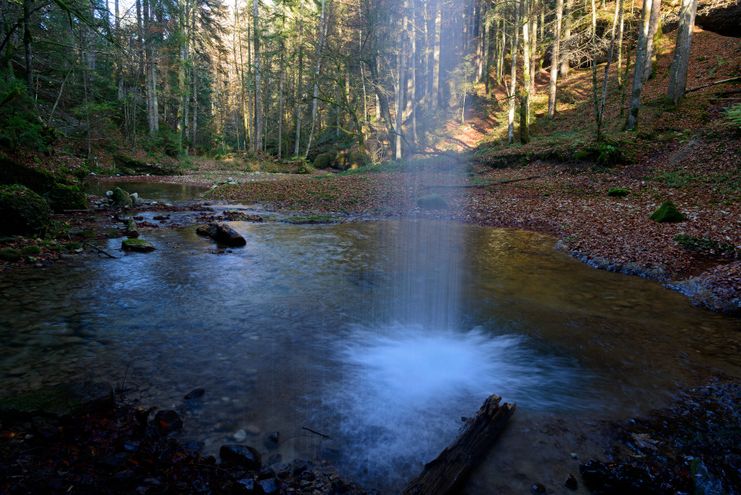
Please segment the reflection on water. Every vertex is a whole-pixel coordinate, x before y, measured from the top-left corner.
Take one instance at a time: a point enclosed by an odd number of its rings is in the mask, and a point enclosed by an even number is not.
[[[104,196],[105,192],[113,189],[119,187],[130,193],[137,192],[140,198],[149,200],[156,199],[161,202],[170,202],[198,199],[208,188],[203,186],[181,183],[169,183],[140,181],[118,180],[105,178],[105,180],[93,179],[87,179],[85,183],[85,191],[89,194],[94,194],[100,196]]]
[[[134,385],[143,402],[178,408],[185,414],[186,437],[204,439],[209,453],[243,429],[248,442],[262,448],[265,433],[280,431],[282,456],[330,455],[348,472],[374,485],[411,476],[430,454],[454,438],[462,416],[471,415],[490,392],[518,402],[518,411],[501,444],[508,456],[497,457],[498,448],[472,484],[479,493],[490,493],[499,479],[545,480],[557,457],[570,452],[563,435],[573,435],[577,444],[579,426],[610,418],[620,418],[661,405],[676,386],[696,383],[715,371],[741,377],[737,321],[692,308],[683,297],[645,280],[594,270],[553,250],[553,239],[525,232],[458,226],[454,230],[461,249],[460,304],[455,325],[428,327],[390,320],[398,278],[390,262],[401,244],[393,239],[410,226],[392,222],[313,226],[236,223],[231,224],[247,238],[247,247],[217,256],[210,241],[196,237],[192,229],[152,231],[148,237],[159,249],[151,254],[128,254],[117,260],[89,257],[44,270],[18,270],[0,275],[0,374],[3,397],[20,390],[81,378],[96,378]],[[181,396],[199,385],[207,390],[202,404],[184,405]],[[326,441],[301,429],[304,425],[329,435]],[[121,240],[110,240],[109,250],[117,249]],[[561,443],[547,442],[557,430]],[[392,459],[400,460],[391,473],[388,466]]]

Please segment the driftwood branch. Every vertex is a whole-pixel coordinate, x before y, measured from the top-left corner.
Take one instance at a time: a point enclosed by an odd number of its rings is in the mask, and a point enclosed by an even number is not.
[[[432,461],[425,466],[421,474],[411,481],[403,491],[403,495],[450,495],[460,490],[467,477],[476,465],[485,455],[504,429],[515,408],[513,404],[505,403],[500,406],[500,397],[492,395],[484,403],[476,415],[468,421],[464,430],[452,444],[446,448]]]
[[[119,258],[113,255],[93,244],[88,242],[84,242],[84,246],[85,245],[93,249],[99,253],[113,259],[117,259]]]
[[[691,88],[686,90],[685,93],[688,93],[700,90],[716,85],[737,81],[741,80],[741,76],[737,76],[735,77],[729,78],[712,82],[699,86]]]
[[[302,430],[304,430],[319,436],[323,438],[324,439],[330,439],[330,436],[319,432],[310,428],[306,427],[307,426],[302,426]]]

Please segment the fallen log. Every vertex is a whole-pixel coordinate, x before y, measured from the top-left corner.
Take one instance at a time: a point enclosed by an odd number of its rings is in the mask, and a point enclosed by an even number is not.
[[[495,395],[491,395],[472,419],[468,420],[464,430],[451,445],[447,447],[433,460],[426,464],[421,474],[410,482],[403,491],[403,495],[447,495],[455,493],[460,490],[467,477],[476,465],[485,455],[491,446],[504,429],[515,409],[515,405],[506,403],[499,405],[501,398]]]

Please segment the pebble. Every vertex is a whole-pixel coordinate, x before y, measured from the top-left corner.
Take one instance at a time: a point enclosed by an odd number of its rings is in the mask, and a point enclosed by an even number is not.
[[[234,433],[233,437],[237,442],[241,442],[245,440],[247,437],[247,432],[243,429],[241,429]]]

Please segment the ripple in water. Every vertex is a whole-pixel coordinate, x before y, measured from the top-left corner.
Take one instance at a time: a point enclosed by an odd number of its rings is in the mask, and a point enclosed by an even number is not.
[[[454,439],[462,425],[461,417],[474,414],[489,394],[496,393],[526,409],[560,409],[574,399],[570,393],[577,378],[575,363],[565,359],[541,354],[528,346],[525,338],[517,335],[494,336],[479,328],[466,332],[431,330],[418,326],[391,325],[385,328],[355,328],[336,351],[341,372],[339,382],[326,399],[326,410],[333,410],[339,417],[339,443],[343,448],[340,461],[360,480],[373,484],[397,485],[414,474]]]

